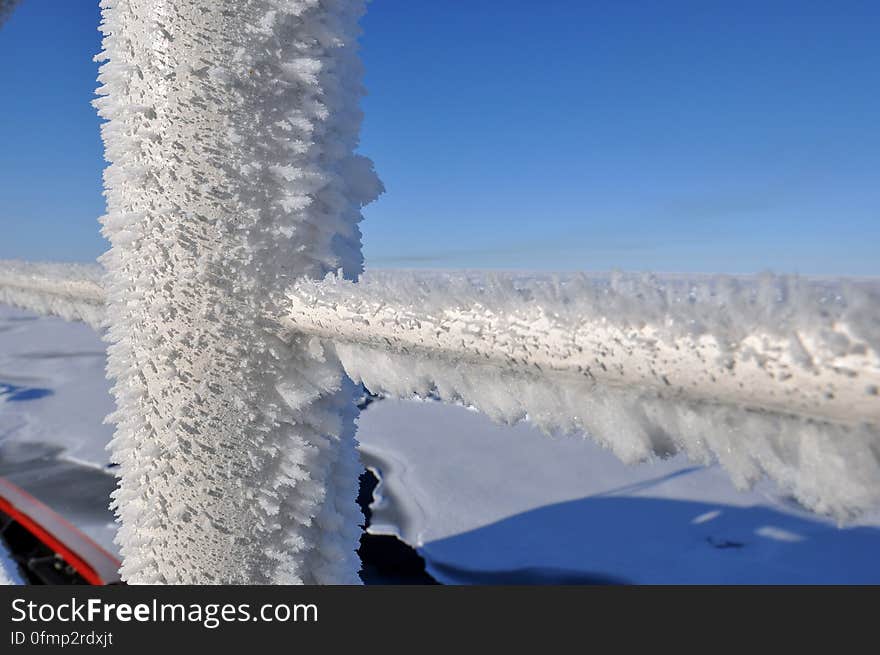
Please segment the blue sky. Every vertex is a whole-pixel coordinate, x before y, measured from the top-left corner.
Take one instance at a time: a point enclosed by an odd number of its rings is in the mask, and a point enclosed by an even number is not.
[[[389,267],[756,272],[762,270],[811,274],[880,275],[880,133],[875,124],[880,111],[880,2],[845,0],[632,1],[546,0],[374,0],[364,20],[363,52],[367,73],[362,151],[374,159],[388,192],[367,210],[363,228],[368,266]],[[104,211],[101,190],[102,151],[95,112],[90,105],[97,69],[91,58],[99,49],[97,0],[25,0],[0,33],[0,258],[92,260],[107,247],[97,232],[96,218]]]

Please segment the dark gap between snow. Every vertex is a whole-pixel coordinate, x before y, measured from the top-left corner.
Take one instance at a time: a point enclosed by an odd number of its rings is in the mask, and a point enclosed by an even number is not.
[[[374,535],[367,532],[371,518],[370,504],[379,481],[372,471],[366,470],[360,477],[360,486],[357,501],[365,517],[364,530],[362,535],[358,552],[362,561],[360,576],[365,585],[389,584],[398,585],[435,585],[439,583],[427,573],[424,560],[415,549],[394,536],[386,535]]]

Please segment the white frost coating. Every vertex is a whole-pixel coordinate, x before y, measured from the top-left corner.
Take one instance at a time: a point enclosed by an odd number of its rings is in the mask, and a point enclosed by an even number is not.
[[[527,419],[547,432],[586,433],[629,465],[682,452],[699,464],[721,463],[737,487],[744,490],[766,476],[795,497],[806,507],[844,521],[870,509],[880,507],[880,432],[874,424],[853,426],[807,419],[799,416],[755,410],[736,405],[666,398],[649,389],[610,387],[566,373],[537,373],[452,359],[408,355],[341,342],[335,348],[349,375],[374,392],[401,398],[432,396],[478,409],[496,421],[512,424]],[[552,470],[540,473],[552,477]]]
[[[769,275],[752,279],[715,277],[701,280],[614,275],[609,278],[581,276],[546,278],[493,275],[370,273],[356,285],[337,277],[297,283],[289,296],[288,321],[299,329],[336,341],[356,343],[538,372],[566,372],[602,385],[645,388],[663,397],[719,402],[852,424],[880,424],[880,288],[874,282],[810,281]]]
[[[553,278],[516,275],[434,274],[385,271],[368,273],[356,286],[330,275],[325,281],[301,281],[292,288],[277,331],[283,337],[295,316],[297,331],[345,341],[438,353],[479,362],[490,361],[532,370],[569,371],[609,385],[653,387],[661,395],[730,403],[852,424],[880,422],[877,386],[880,382],[880,287],[876,282],[853,280],[807,280],[783,277],[686,279],[662,276],[573,276]],[[99,266],[0,262],[0,300],[31,310],[101,325],[105,299]]]
[[[114,501],[121,523],[118,539],[124,559],[122,578],[135,583],[357,583],[358,513],[355,501],[359,465],[355,446],[353,389],[334,357],[314,338],[295,332],[283,343],[272,332],[292,281],[341,269],[352,279],[361,271],[359,210],[382,189],[368,160],[354,155],[360,121],[361,71],[355,48],[362,0],[176,0],[102,0],[104,43],[99,109],[109,166],[105,173],[108,214],[101,221],[113,248],[102,258],[108,272],[109,372],[115,379],[117,431],[111,446],[122,477]]]
[[[0,303],[12,305],[44,315],[55,315],[65,319],[82,321],[97,329],[102,326],[105,312],[105,294],[101,285],[102,269],[95,265],[69,264],[36,264],[13,261],[0,261]]]
[[[809,283],[768,277],[758,281],[712,280],[700,282],[615,277],[610,280],[581,277],[554,281],[496,277],[491,280],[458,277],[369,275],[356,287],[336,279],[297,285],[291,317],[298,327],[332,340],[348,374],[374,391],[401,397],[434,395],[475,407],[495,419],[510,423],[528,418],[547,431],[586,432],[628,463],[682,451],[698,462],[719,461],[741,489],[767,475],[807,507],[843,520],[880,504],[880,372],[876,344],[877,295],[871,285],[852,285],[844,291],[834,282]]]

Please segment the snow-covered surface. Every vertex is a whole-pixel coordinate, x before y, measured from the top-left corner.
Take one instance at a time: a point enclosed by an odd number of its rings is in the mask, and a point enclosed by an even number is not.
[[[58,443],[58,435],[65,435],[65,457],[103,467],[110,462],[106,448],[113,431],[103,420],[114,408],[105,377],[106,349],[99,334],[84,325],[66,322],[56,318],[39,318],[30,313],[0,305],[0,409],[0,435],[1,443]]]
[[[113,540],[116,531],[109,505],[109,494],[115,486],[115,478],[107,467],[109,458],[106,448],[113,429],[102,421],[114,408],[105,374],[106,350],[97,333],[84,325],[55,318],[37,318],[33,314],[0,305],[0,474],[49,506],[111,553],[117,553]]]
[[[719,466],[695,467],[680,456],[630,467],[586,439],[574,437],[549,437],[527,424],[500,427],[474,411],[433,402],[382,400],[361,413],[358,436],[364,462],[378,472],[381,482],[375,496],[370,532],[397,535],[421,551],[433,576],[448,583],[617,582],[656,583],[880,583],[880,512],[871,512],[844,528],[806,511],[767,482],[748,492],[737,491]]]

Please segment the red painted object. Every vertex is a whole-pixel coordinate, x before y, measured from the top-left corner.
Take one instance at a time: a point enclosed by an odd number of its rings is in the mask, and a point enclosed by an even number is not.
[[[120,561],[47,506],[20,488],[4,478],[0,478],[0,512],[5,513],[51,550],[59,555],[84,579],[92,585],[106,585],[120,582],[118,571],[121,565]]]

